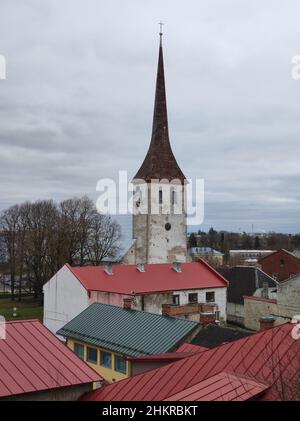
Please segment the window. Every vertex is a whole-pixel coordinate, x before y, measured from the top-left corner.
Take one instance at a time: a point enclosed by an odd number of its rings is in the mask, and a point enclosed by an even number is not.
[[[124,357],[116,355],[115,356],[115,371],[126,374],[127,370],[127,363]]]
[[[280,259],[280,266],[283,267],[285,263],[284,264],[284,259]]]
[[[206,292],[206,302],[215,302],[215,292],[213,291],[211,292]]]
[[[176,191],[173,189],[172,188],[171,195],[171,202],[173,206],[176,204]]]
[[[159,204],[162,204],[163,202],[163,193],[161,189],[159,191]]]
[[[180,296],[178,295],[173,295],[173,305],[177,305],[177,307],[180,303]]]
[[[84,347],[83,345],[78,343],[74,343],[74,352],[79,358],[84,359]]]
[[[220,311],[215,311],[215,320],[218,320],[219,322],[220,318]]]
[[[109,368],[111,368],[112,364],[112,358],[111,353],[103,351],[101,351],[100,356],[100,365]]]
[[[96,364],[98,363],[98,353],[97,349],[93,348],[87,347],[87,361],[91,363]]]
[[[188,299],[189,303],[197,303],[198,301],[198,294],[196,293],[191,293],[188,295]]]

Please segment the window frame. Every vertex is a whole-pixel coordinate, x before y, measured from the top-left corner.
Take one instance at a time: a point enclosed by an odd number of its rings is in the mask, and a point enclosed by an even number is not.
[[[127,374],[127,362],[125,357],[121,355],[115,354],[114,357],[114,370],[119,373],[123,374]],[[125,371],[121,370],[117,368],[117,361],[118,359],[122,359],[122,360],[125,364]]]
[[[215,301],[215,291],[206,291],[205,296],[206,303],[214,303]],[[210,301],[207,297],[208,294],[212,294],[213,295],[213,299],[210,299]]]
[[[90,363],[95,364],[97,365],[98,363],[98,349],[93,347],[87,346],[86,353],[86,361]],[[95,351],[96,353],[96,361],[89,359],[89,350]]]
[[[198,293],[189,293],[188,296],[188,303],[191,304],[197,304],[198,302]],[[196,300],[191,300],[191,296],[196,296]]]
[[[99,365],[106,368],[111,369],[112,369],[112,362],[113,358],[112,357],[112,353],[108,351],[104,351],[100,350],[100,358]],[[110,356],[110,365],[103,364],[103,354],[106,354]]]
[[[78,357],[83,360],[84,360],[85,356],[85,354],[84,345],[78,342],[74,342],[73,349],[73,350],[77,357]],[[79,347],[82,349],[82,357],[76,350],[76,348]]]
[[[173,297],[173,305],[178,306],[180,305],[180,295],[178,294],[174,294]]]

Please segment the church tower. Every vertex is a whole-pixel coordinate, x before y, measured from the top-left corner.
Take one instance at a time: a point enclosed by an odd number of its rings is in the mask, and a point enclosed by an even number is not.
[[[162,32],[160,32],[160,39],[153,121],[151,142],[145,158],[133,180],[134,192],[133,209],[134,207],[133,222],[134,254],[136,264],[150,263],[185,262],[187,258],[186,235],[185,188],[185,178],[175,158],[171,148],[169,137],[167,109],[164,70],[162,40]]]

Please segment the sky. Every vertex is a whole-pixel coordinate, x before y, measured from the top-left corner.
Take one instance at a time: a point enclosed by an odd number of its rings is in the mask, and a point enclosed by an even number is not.
[[[96,183],[101,178],[117,179],[119,170],[127,170],[130,178],[136,173],[144,158],[150,142],[158,48],[159,20],[165,22],[163,39],[170,136],[173,151],[185,175],[190,178],[203,178],[205,185],[205,215],[203,224],[196,228],[252,231],[263,232],[299,232],[300,178],[300,81],[291,77],[292,57],[300,54],[299,0],[280,1],[272,0],[188,0],[184,2],[176,0],[29,0],[22,2],[15,0],[0,0],[0,54],[7,58],[6,80],[0,80],[0,210],[21,201],[51,198],[58,200],[85,194],[97,200]],[[124,232],[129,234],[128,217]]]

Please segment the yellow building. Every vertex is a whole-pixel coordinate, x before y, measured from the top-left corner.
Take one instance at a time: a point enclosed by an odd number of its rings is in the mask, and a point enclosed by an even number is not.
[[[67,340],[67,346],[73,350],[75,354],[83,360],[103,377],[107,381],[110,383],[121,380],[130,376],[131,374],[131,366],[130,361],[126,361],[126,357],[118,353],[113,352],[109,350],[93,346],[80,341],[69,338]]]
[[[128,308],[128,301],[125,308],[99,303],[95,303],[91,305],[60,329],[57,334],[66,338],[67,346],[73,350],[75,354],[87,363],[101,375],[107,382],[112,383],[132,376],[132,363],[126,358],[161,354],[174,351],[181,343],[186,341],[199,328],[199,324],[193,321],[139,311]]]

